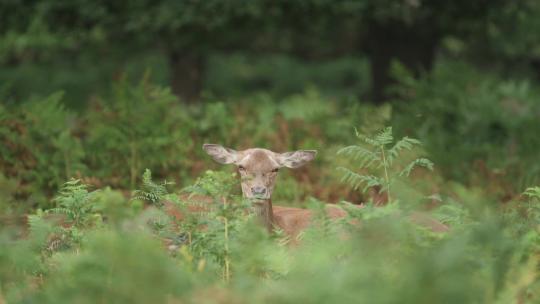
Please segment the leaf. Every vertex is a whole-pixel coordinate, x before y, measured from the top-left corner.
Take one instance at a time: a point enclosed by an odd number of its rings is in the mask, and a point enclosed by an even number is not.
[[[163,183],[155,183],[152,179],[151,171],[147,168],[143,174],[143,183],[142,190],[134,190],[132,199],[137,199],[153,203],[154,204],[160,204],[161,200],[168,194],[167,186],[175,183],[166,181],[161,182]]]
[[[364,168],[371,167],[375,163],[380,163],[381,161],[380,153],[371,151],[363,147],[359,146],[353,145],[341,149],[336,153],[345,155],[352,156],[354,160],[360,160],[360,167]]]
[[[364,184],[363,192],[367,191],[370,188],[376,186],[383,186],[384,182],[382,179],[372,175],[362,175],[354,172],[348,169],[343,167],[339,167],[338,170],[345,172],[342,178],[342,182],[346,182],[352,186],[355,191],[363,184]]]
[[[389,162],[392,163],[394,159],[398,157],[400,152],[405,149],[410,150],[412,149],[414,145],[419,145],[422,143],[418,140],[413,138],[405,137],[395,143],[393,147],[389,150],[388,155]]]
[[[389,144],[393,142],[392,127],[386,127],[384,130],[375,136],[375,141],[379,143],[380,146],[383,146]]]
[[[540,199],[540,187],[536,186],[538,187],[531,187],[526,189],[526,190],[523,194],[529,197],[530,198],[535,198]]]
[[[399,174],[399,176],[404,176],[408,177],[412,171],[415,167],[423,167],[430,170],[433,170],[434,164],[429,160],[425,158],[420,158],[413,161],[402,170]]]

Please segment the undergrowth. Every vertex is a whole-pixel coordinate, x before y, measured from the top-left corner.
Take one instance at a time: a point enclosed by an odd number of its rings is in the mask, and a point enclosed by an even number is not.
[[[338,153],[352,157],[356,161],[358,161],[358,168],[366,173],[357,173],[352,170],[343,167],[337,168],[343,172],[343,176],[342,181],[346,182],[355,190],[363,185],[363,191],[365,192],[371,188],[376,187],[379,193],[386,192],[388,202],[394,202],[391,193],[391,188],[398,177],[408,177],[414,168],[419,167],[423,167],[433,171],[433,163],[429,160],[425,158],[417,158],[408,163],[402,169],[398,167],[397,161],[404,150],[410,150],[415,146],[420,145],[420,141],[409,137],[405,137],[395,142],[393,136],[391,127],[388,127],[371,138],[356,131],[356,137],[360,140],[360,144],[346,147],[339,150]],[[383,171],[376,175],[370,174],[369,170]]]
[[[472,91],[452,89],[447,86],[465,87],[476,78],[465,73],[463,83],[447,82],[455,77],[441,70],[436,78],[403,84],[399,93],[416,100],[410,114],[393,111],[394,106],[373,107],[345,101],[330,102],[313,88],[286,98],[280,103],[265,95],[256,95],[257,112],[248,101],[225,102],[215,100],[190,108],[178,104],[167,89],[156,87],[144,80],[133,87],[126,82],[116,85],[111,95],[94,99],[85,110],[77,114],[64,107],[58,94],[19,105],[0,105],[0,201],[2,228],[0,235],[0,303],[192,303],[211,302],[234,303],[346,303],[362,301],[373,303],[538,303],[540,295],[538,270],[540,246],[540,192],[530,160],[537,146],[526,126],[533,128],[536,108],[529,100],[537,93],[525,85],[509,84],[499,88],[500,80],[482,78]],[[320,150],[314,163],[278,179],[275,202],[308,205],[314,213],[314,225],[302,233],[299,247],[292,247],[281,230],[269,235],[250,215],[250,203],[241,197],[236,174],[229,171],[216,171],[200,150],[202,142],[217,142],[240,149],[261,145],[279,151],[307,148]],[[419,211],[449,227],[445,233],[436,233],[408,219]],[[337,202],[349,215],[335,222],[324,213],[326,203]],[[518,115],[509,122],[500,109],[514,109]],[[420,116],[413,126],[401,120],[408,114]],[[469,109],[489,110],[488,122]],[[343,131],[362,123],[355,137]],[[449,101],[459,100],[457,109],[445,107]],[[523,154],[525,162],[512,168]],[[394,129],[383,127],[394,120]],[[520,176],[507,184],[504,179]],[[400,137],[408,133],[420,138]],[[452,182],[440,176],[457,178]]]
[[[474,303],[535,303],[539,300],[538,259],[540,244],[538,221],[540,193],[537,186],[527,189],[521,199],[513,202],[503,214],[493,207],[493,201],[465,188],[455,187],[453,197],[443,196],[430,214],[450,227],[449,231],[435,234],[410,220],[402,205],[409,200],[398,190],[383,207],[368,202],[361,208],[348,202],[340,205],[349,214],[340,220],[330,220],[325,214],[325,203],[312,197],[310,205],[314,213],[313,226],[303,232],[298,246],[284,245],[282,233],[269,234],[250,215],[250,202],[240,198],[236,173],[207,170],[190,186],[177,190],[171,182],[156,182],[148,168],[143,175],[140,190],[135,190],[129,199],[118,192],[107,188],[92,191],[78,179],[64,184],[48,209],[35,211],[28,219],[30,233],[21,239],[1,233],[0,270],[0,299],[13,303],[149,303],[218,301],[255,303],[304,301],[312,303],[369,301],[373,303],[422,303],[445,302]],[[417,179],[408,173],[419,163],[403,152],[413,152],[420,142],[409,138],[394,142],[390,128],[372,137],[359,136],[362,146],[348,147],[340,153],[357,158],[358,169],[367,169],[385,191],[391,190],[399,178],[402,183]]]

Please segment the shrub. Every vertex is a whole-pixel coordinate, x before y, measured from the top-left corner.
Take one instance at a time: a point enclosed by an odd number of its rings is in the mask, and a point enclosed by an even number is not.
[[[538,183],[540,168],[536,160],[540,146],[540,139],[537,135],[540,130],[540,124],[537,123],[540,116],[540,108],[538,90],[525,80],[504,80],[495,76],[480,72],[466,65],[457,63],[446,63],[437,65],[433,73],[417,81],[402,69],[398,73],[401,82],[398,91],[400,98],[409,102],[396,103],[395,113],[400,113],[393,116],[393,124],[399,133],[413,134],[425,144],[427,151],[448,178],[485,186],[489,183],[494,185],[493,189],[500,196],[513,195],[529,185]]]
[[[64,180],[68,179],[86,170],[83,160],[85,156],[80,140],[73,135],[77,127],[74,115],[65,109],[61,102],[62,94],[56,93],[42,100],[35,100],[18,107],[8,107],[0,105],[0,140],[2,144],[0,150],[0,166],[6,177],[13,179],[19,183],[18,196],[34,196],[34,200],[44,203],[45,199],[37,195],[43,194],[41,190],[46,191],[60,186]]]

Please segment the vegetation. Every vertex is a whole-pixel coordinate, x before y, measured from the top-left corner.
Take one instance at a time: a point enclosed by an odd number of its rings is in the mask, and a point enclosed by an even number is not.
[[[500,1],[408,1],[396,0],[330,1],[324,0],[236,2],[219,0],[197,1],[44,1],[10,1],[0,4],[0,303],[505,303],[540,303],[540,99],[539,2],[534,0]],[[314,162],[295,170],[281,170],[272,199],[274,204],[313,209],[312,225],[293,240],[278,228],[270,233],[255,220],[250,202],[242,197],[236,171],[216,164],[201,150],[204,143],[217,143],[236,149],[263,147],[279,152],[307,149],[319,151]],[[449,227],[448,231],[435,231],[410,218],[418,213]],[[330,220],[324,210],[329,203],[346,212],[344,218]]]
[[[414,168],[420,166],[433,170],[433,163],[425,158],[418,158],[406,165],[403,169],[396,173],[391,172],[394,162],[399,156],[403,149],[411,150],[414,145],[420,145],[419,141],[413,138],[405,137],[393,144],[394,140],[392,134],[392,128],[388,127],[374,137],[370,138],[356,132],[356,136],[360,138],[363,142],[371,147],[371,149],[365,148],[361,146],[348,146],[338,151],[338,154],[343,154],[350,155],[355,159],[359,159],[361,169],[382,169],[382,177],[378,177],[373,175],[362,175],[345,168],[340,168],[344,173],[343,180],[351,185],[355,190],[359,188],[361,184],[365,184],[362,191],[365,191],[378,186],[380,192],[387,192],[387,203],[393,202],[391,195],[391,187],[397,177],[403,176],[408,177]],[[392,144],[394,145],[390,149],[385,146]]]

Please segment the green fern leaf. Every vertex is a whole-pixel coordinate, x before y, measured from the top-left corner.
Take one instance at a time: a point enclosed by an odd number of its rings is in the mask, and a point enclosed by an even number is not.
[[[524,193],[524,195],[528,196],[530,198],[535,198],[540,199],[540,187],[530,187],[529,189],[528,187]]]
[[[355,190],[359,189],[363,185],[362,191],[364,192],[368,190],[369,188],[377,186],[383,186],[384,182],[382,179],[372,175],[362,175],[354,172],[348,169],[343,167],[339,167],[338,170],[342,171],[344,174],[342,178],[342,182],[348,183]]]
[[[363,147],[359,146],[349,146],[339,150],[338,153],[339,154],[351,156],[355,160],[360,160],[360,167],[371,167],[372,165],[380,163],[381,161],[380,153],[371,151]]]
[[[155,183],[152,179],[152,175],[150,170],[147,168],[143,174],[142,182],[143,184],[141,190],[136,190],[133,192],[132,199],[136,199],[146,201],[155,204],[161,204],[161,200],[168,194],[167,186],[175,183],[164,181],[161,183]]]
[[[413,161],[406,166],[399,174],[399,176],[404,176],[408,177],[414,168],[419,167],[423,167],[429,170],[433,170],[434,164],[429,160],[425,158],[420,158]]]
[[[395,143],[393,147],[389,150],[388,157],[390,164],[398,157],[400,152],[405,149],[410,150],[412,149],[414,145],[419,145],[422,143],[418,140],[413,138],[405,137]]]
[[[392,127],[387,127],[381,132],[375,136],[375,140],[379,143],[380,146],[383,146],[389,144],[393,142]]]

